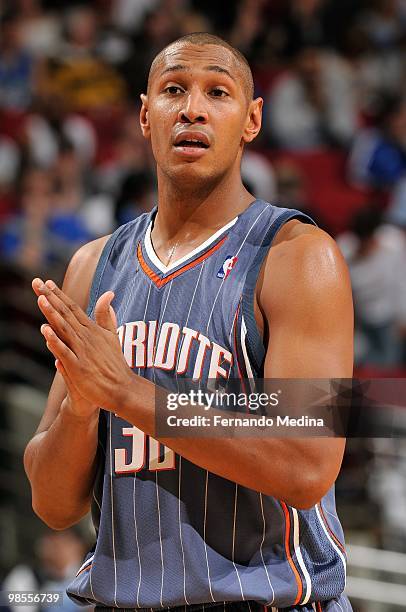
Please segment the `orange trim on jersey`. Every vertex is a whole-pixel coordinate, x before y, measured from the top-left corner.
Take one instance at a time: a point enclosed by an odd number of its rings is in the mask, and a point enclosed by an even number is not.
[[[81,569],[76,575],[76,577],[78,576],[85,571],[91,568],[93,564],[94,563],[90,563],[90,564]]]
[[[342,552],[346,555],[346,551],[343,545],[335,535],[331,528],[330,527],[326,517],[323,509],[322,504],[320,501],[319,506],[320,510],[323,521],[329,533],[335,542]]]
[[[183,266],[171,274],[164,278],[162,278],[151,269],[145,260],[142,251],[141,242],[139,242],[137,249],[137,256],[142,269],[156,285],[159,289],[182,273],[194,267],[203,261],[221,247],[227,238],[227,236],[225,236],[205,253]]]
[[[320,602],[317,602],[316,604],[317,612],[322,612],[322,607]]]
[[[290,548],[290,526],[291,524],[289,510],[286,504],[281,501],[281,505],[283,509],[285,516],[285,550],[287,557],[288,562],[294,574],[296,581],[298,590],[296,598],[292,605],[296,605],[301,601],[303,591],[303,587],[300,575],[295,565],[291,555]]]

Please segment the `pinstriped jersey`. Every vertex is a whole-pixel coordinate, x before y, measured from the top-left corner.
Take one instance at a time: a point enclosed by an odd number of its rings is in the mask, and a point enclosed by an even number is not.
[[[345,586],[345,558],[342,530],[336,513],[333,487],[317,505],[307,510],[298,510],[279,500],[227,480],[188,461],[115,414],[101,410],[99,424],[98,469],[93,492],[92,515],[97,537],[96,542],[68,589],[68,594],[77,602],[124,608],[153,608],[228,601],[256,601],[264,605],[279,608],[306,605],[339,597]],[[183,378],[198,379],[203,388],[209,378],[262,377],[265,350],[253,313],[254,290],[260,268],[277,232],[286,221],[295,218],[311,224],[311,219],[299,211],[274,206],[256,199],[248,208],[191,253],[166,268],[157,257],[150,240],[156,209],[118,228],[105,245],[93,279],[88,312],[91,317],[96,300],[104,291],[113,290],[119,337],[126,361],[135,373],[171,390],[178,388]]]

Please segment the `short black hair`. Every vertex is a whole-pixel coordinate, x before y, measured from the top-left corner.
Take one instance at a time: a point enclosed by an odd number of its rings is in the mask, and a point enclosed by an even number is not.
[[[183,36],[175,40],[169,44],[157,54],[152,62],[149,72],[147,89],[149,89],[151,77],[156,66],[160,61],[167,49],[175,45],[186,43],[194,44],[199,46],[210,45],[215,45],[223,47],[230,51],[241,68],[244,82],[244,87],[248,101],[252,101],[254,94],[254,85],[253,78],[250,66],[245,56],[237,49],[223,39],[215,35],[205,32],[195,32]]]

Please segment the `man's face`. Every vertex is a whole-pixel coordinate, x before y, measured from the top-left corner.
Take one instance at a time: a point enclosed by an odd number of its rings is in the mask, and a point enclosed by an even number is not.
[[[215,45],[198,45],[184,43],[169,48],[151,76],[148,95],[142,97],[141,124],[144,136],[151,139],[152,150],[159,169],[163,174],[176,181],[180,180],[184,183],[197,180],[216,181],[239,162],[244,142],[252,140],[259,131],[262,100],[248,101],[245,89],[242,70],[234,56],[228,49]]]

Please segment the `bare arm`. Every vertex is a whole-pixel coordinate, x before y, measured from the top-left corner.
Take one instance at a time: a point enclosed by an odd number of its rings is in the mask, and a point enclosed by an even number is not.
[[[51,387],[45,411],[35,434],[26,447],[24,455],[24,466],[31,485],[33,509],[40,518],[52,528],[63,529],[75,523],[88,512],[96,466],[97,439],[99,410],[77,394],[72,398],[68,393],[67,387],[61,374],[57,372]],[[100,253],[108,237],[103,237],[84,246],[74,255],[68,267],[63,284],[64,291],[85,310],[87,306],[91,283]]]
[[[352,346],[353,320],[351,292],[347,269],[340,253],[333,240],[321,230],[306,226],[297,221],[292,221],[279,231],[275,245],[270,252],[258,283],[258,305],[271,336],[265,363],[266,377],[324,378],[352,376]],[[343,439],[257,439],[254,444],[242,444],[239,439],[163,438],[162,442],[194,463],[232,481],[278,498],[298,508],[307,508],[318,502],[334,482],[341,464],[344,447]],[[83,396],[128,421],[151,436],[155,434],[155,384],[135,375],[125,362],[115,330],[100,329],[81,314],[71,317],[72,304],[57,287],[50,289],[45,287],[43,291],[50,305],[48,320],[51,324],[46,333],[50,349],[63,364],[64,371],[71,376]],[[70,347],[66,346],[58,321],[61,313],[78,331]]]
[[[340,378],[352,377],[353,365],[353,309],[348,271],[340,252],[332,238],[317,228],[294,221],[281,232],[278,243],[270,252],[258,283],[258,302],[271,338],[265,360],[265,378]],[[297,508],[307,508],[317,503],[333,484],[339,472],[346,442],[343,438],[292,438],[276,438],[248,440],[243,444],[237,439],[171,438],[160,440],[165,444],[194,463],[228,479],[282,500]],[[140,386],[135,380],[122,406],[117,406],[118,414],[153,435],[154,395],[149,383]]]

